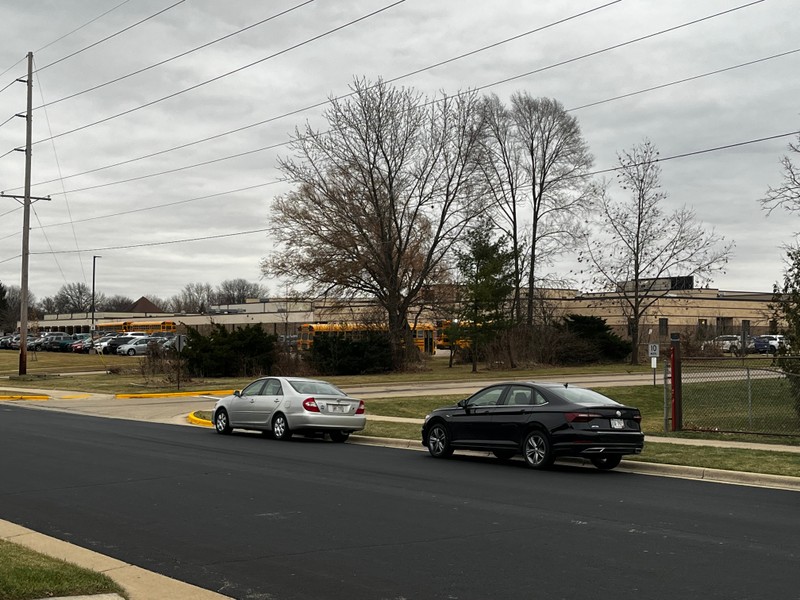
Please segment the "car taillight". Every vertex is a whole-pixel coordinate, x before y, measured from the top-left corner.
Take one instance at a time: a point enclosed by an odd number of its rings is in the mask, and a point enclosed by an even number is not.
[[[599,414],[595,413],[586,413],[570,412],[565,414],[565,416],[568,422],[587,422],[592,420],[596,418],[603,418],[603,416]]]
[[[365,405],[363,400],[361,400],[355,414],[364,414],[365,412]]]
[[[302,404],[304,409],[310,412],[321,412],[313,397],[308,397],[310,398],[305,399]]]

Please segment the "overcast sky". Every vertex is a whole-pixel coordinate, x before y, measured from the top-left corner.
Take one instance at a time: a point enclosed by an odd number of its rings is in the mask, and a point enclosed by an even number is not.
[[[526,1],[512,0],[281,0],[184,0],[0,0],[4,27],[0,43],[0,107],[0,125],[0,191],[23,194],[24,158],[25,121],[12,115],[25,112],[25,84],[12,82],[26,73],[26,52],[35,52],[32,195],[52,197],[34,204],[31,216],[30,290],[39,298],[55,294],[64,283],[92,281],[92,257],[97,254],[96,288],[107,295],[171,297],[189,283],[242,278],[268,285],[273,296],[283,295],[280,282],[260,280],[259,262],[273,250],[267,231],[272,198],[288,190],[276,165],[293,130],[307,121],[324,130],[320,108],[306,108],[347,92],[354,77],[391,79],[418,72],[396,81],[430,95],[479,87],[506,100],[518,89],[557,99],[578,118],[598,171],[615,166],[617,153],[649,137],[664,158],[800,131],[800,23],[797,0],[766,0],[752,3],[715,0]],[[781,180],[779,160],[795,135],[662,162],[663,182],[670,210],[688,204],[703,223],[736,244],[727,272],[716,277],[711,286],[726,290],[769,291],[782,274],[783,248],[800,228],[800,216],[764,212],[756,200]],[[20,285],[23,211],[14,200],[0,197],[0,283]],[[428,67],[516,36],[520,37],[437,67]],[[618,99],[613,98],[689,78],[693,80]],[[252,25],[250,29],[196,51],[176,57]],[[559,270],[564,276],[572,266],[567,260]]]

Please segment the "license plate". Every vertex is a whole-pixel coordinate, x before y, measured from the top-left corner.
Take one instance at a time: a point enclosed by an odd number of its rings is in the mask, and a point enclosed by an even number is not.
[[[622,419],[611,419],[611,427],[614,429],[623,429],[624,427],[624,420]]]
[[[346,408],[348,408],[344,405],[328,405],[330,411],[333,412],[337,412],[342,413],[346,412]]]

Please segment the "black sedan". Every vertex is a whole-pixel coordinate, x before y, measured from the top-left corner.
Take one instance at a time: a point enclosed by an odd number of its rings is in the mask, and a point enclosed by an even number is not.
[[[589,458],[596,467],[603,470],[612,469],[618,465],[623,455],[641,453],[644,443],[644,436],[640,428],[641,416],[639,409],[626,406],[591,390],[564,384],[527,382],[507,382],[488,386],[454,406],[436,409],[426,417],[422,429],[422,442],[433,456],[439,458],[450,456],[455,449],[492,451],[498,458],[507,459],[521,453],[527,465],[533,468],[549,467],[558,456],[576,456]]]

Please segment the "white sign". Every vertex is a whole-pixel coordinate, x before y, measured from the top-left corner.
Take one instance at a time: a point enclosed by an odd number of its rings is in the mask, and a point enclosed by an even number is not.
[[[175,343],[175,347],[178,352],[182,352],[183,348],[185,347],[186,341],[186,336],[184,335],[177,335],[176,338]]]
[[[650,343],[652,344],[648,344],[649,356],[649,357],[653,358],[655,357],[656,358],[660,356],[659,345],[660,344],[654,343]]]

